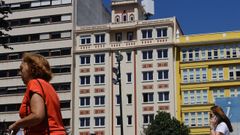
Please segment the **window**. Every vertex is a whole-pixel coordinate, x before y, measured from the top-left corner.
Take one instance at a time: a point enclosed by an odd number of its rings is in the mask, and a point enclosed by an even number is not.
[[[104,84],[105,82],[105,75],[95,75],[95,84]]]
[[[201,60],[206,60],[206,50],[203,48],[201,51]]]
[[[147,72],[142,72],[143,76],[143,81],[152,81],[153,79],[153,71],[145,71]]]
[[[232,57],[235,58],[237,57],[236,48],[234,46],[232,49]]]
[[[236,97],[240,96],[240,87],[233,87],[231,88],[230,89],[230,96],[232,97]]]
[[[95,98],[95,104],[96,106],[105,105],[105,96],[97,96],[93,97]]]
[[[187,83],[188,81],[188,74],[187,69],[184,69],[182,75],[183,73],[182,77],[183,83]]]
[[[188,91],[184,91],[183,94],[183,104],[188,104],[189,102],[189,98],[188,100],[189,94],[188,96]]]
[[[202,102],[203,104],[207,104],[208,102],[208,91],[206,90],[202,90]]]
[[[95,63],[98,64],[106,62],[105,61],[105,54],[96,54],[95,57]]]
[[[128,125],[132,125],[132,115],[128,115],[127,117],[128,121]]]
[[[215,81],[217,80],[217,69],[216,68],[212,68],[212,80]]]
[[[158,28],[157,31],[157,37],[167,37],[167,28]]]
[[[226,57],[229,58],[231,57],[230,47],[228,46],[226,49]]]
[[[120,95],[116,95],[116,104],[119,105],[120,105],[120,100],[121,102]]]
[[[71,15],[62,15],[61,17],[61,21],[70,21],[71,19]]]
[[[196,113],[194,112],[189,113],[191,114],[191,125],[189,126],[194,127],[196,126]]]
[[[218,70],[218,79],[220,80],[224,80],[223,67],[219,67]]]
[[[154,100],[154,93],[143,93],[143,103],[153,102]]]
[[[212,94],[214,98],[214,103],[216,99],[216,98],[220,98],[224,97],[224,88],[220,88],[218,89],[214,89],[212,90]]]
[[[196,71],[196,82],[200,82],[200,68],[197,68]]]
[[[61,32],[61,38],[67,38],[71,37],[71,32]]]
[[[127,20],[127,13],[126,15],[125,10],[123,14],[122,13],[123,22],[126,22]]]
[[[197,112],[197,125],[198,127],[202,126],[202,112]]]
[[[192,104],[190,105],[201,104],[207,104],[208,102],[208,95],[207,90],[188,90],[186,91],[185,91],[181,94],[183,94],[182,101],[183,99],[183,104],[185,105],[190,104],[188,105]]]
[[[144,114],[143,117],[143,124],[150,124],[154,119],[154,114]]]
[[[85,65],[90,64],[90,55],[86,55],[88,56],[80,56],[80,63],[81,65]]]
[[[129,94],[127,96],[127,102],[128,104],[132,104],[132,96],[133,95]]]
[[[184,113],[184,124],[188,126],[189,124],[189,113]]]
[[[207,81],[207,73],[206,68],[202,68],[202,81],[205,82]]]
[[[157,50],[159,60],[160,59],[164,59],[168,58],[168,49],[159,49],[161,50]]]
[[[85,45],[86,44],[90,44],[91,42],[91,36],[89,35],[83,35],[85,36],[80,36],[80,44]]]
[[[95,37],[95,43],[104,43],[105,41],[105,34],[96,34]]]
[[[208,60],[211,60],[212,58],[212,51],[211,47],[208,51]]]
[[[50,39],[50,34],[40,34],[40,40],[43,40]]]
[[[31,18],[30,20],[30,24],[36,24],[41,23],[40,18]]]
[[[122,41],[122,33],[116,33],[115,36],[115,40],[118,42]]]
[[[45,6],[50,5],[50,0],[42,0],[41,2],[41,6]]]
[[[145,29],[147,30],[142,30],[142,39],[145,39],[152,38],[152,29]]]
[[[214,59],[218,59],[218,49],[216,47],[213,51],[213,55]]]
[[[209,116],[208,112],[203,112],[204,114],[203,113],[204,121],[204,126],[208,126],[209,124]]]
[[[133,32],[127,32],[127,40],[130,40],[128,41],[133,40]]]
[[[132,73],[127,73],[127,83],[131,83],[132,81]]]
[[[116,116],[116,119],[117,125],[121,125],[121,117],[120,116]]]
[[[51,34],[51,39],[57,39],[61,38],[61,33],[57,32]]]
[[[127,62],[130,62],[131,60],[132,53],[130,52],[128,52],[126,53],[127,57]]]
[[[187,61],[187,52],[188,51],[184,50],[182,52],[182,61]]]
[[[134,21],[134,15],[132,13],[129,17],[130,22],[131,21]]]
[[[222,60],[225,56],[224,47],[220,47],[220,57]]]
[[[224,79],[223,72],[223,67],[213,67],[212,70],[212,80],[215,81],[223,80]]]
[[[94,118],[95,120],[95,126],[99,127],[104,126],[105,126],[105,117],[96,117]]]
[[[80,124],[80,128],[83,128],[91,126],[90,125],[90,117],[87,117],[83,118],[79,118]]]
[[[153,56],[152,53],[154,52],[151,50],[147,50],[149,51],[142,51],[142,59],[145,60],[152,60]]]
[[[158,80],[168,80],[168,76],[169,72],[168,70],[161,70],[159,71],[158,72]]]
[[[80,97],[80,107],[83,107],[90,106],[90,97]]]
[[[189,69],[189,78],[190,82],[194,82],[194,69]]]
[[[90,83],[90,76],[80,76],[80,84],[83,85],[89,85]]]
[[[235,67],[231,66],[229,68],[229,78],[230,80],[234,80],[235,76],[234,78],[234,68]]]
[[[195,60],[198,61],[200,60],[199,55],[199,49],[196,49],[195,52]]]
[[[115,18],[115,22],[118,22],[116,23],[120,22],[120,16],[118,14]]]
[[[186,112],[188,113],[184,113],[184,117],[185,125],[192,127],[197,127],[208,126],[209,121],[209,117],[208,119],[209,115],[208,112]]]
[[[162,102],[168,102],[169,100],[169,92],[160,92],[158,93],[159,99],[159,101]]]
[[[188,57],[189,61],[193,61],[193,50],[189,50],[188,53]]]
[[[195,91],[190,91],[190,104],[195,104]]]

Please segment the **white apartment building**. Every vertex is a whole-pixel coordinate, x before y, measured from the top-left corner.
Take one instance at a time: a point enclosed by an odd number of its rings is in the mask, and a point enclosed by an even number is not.
[[[83,20],[77,18],[82,16],[80,14],[86,14],[89,9],[76,15],[78,8],[84,8],[79,5],[83,0],[9,0],[5,0],[5,4],[10,4],[13,13],[9,15],[8,19],[13,29],[8,32],[11,36],[7,44],[9,46],[15,49],[14,50],[10,50],[0,47],[0,122],[4,122],[8,125],[19,119],[18,111],[26,88],[22,82],[21,78],[18,74],[21,58],[24,52],[33,52],[38,53],[44,56],[49,60],[54,76],[51,82],[59,95],[61,101],[61,105],[64,124],[69,132],[71,132],[72,124],[72,105],[73,79],[72,73],[73,71],[73,60],[72,49],[74,41],[75,41],[74,30],[76,24],[82,25],[81,21]],[[92,17],[92,20],[86,20],[90,23],[96,24],[106,22],[107,19],[103,19],[100,21],[93,21],[94,19],[102,18],[100,17],[106,18],[107,14],[106,10],[101,5],[95,5],[95,9],[100,9],[96,12],[91,14],[95,16],[101,12],[103,16]],[[85,1],[85,4],[93,5],[94,2],[102,3],[102,0],[92,0],[90,1]]]
[[[149,124],[158,110],[170,112],[173,117],[176,113],[175,96],[175,79],[174,81],[175,69],[174,59],[176,53],[174,49],[174,43],[177,36],[182,33],[177,21],[175,17],[152,20],[144,20],[144,10],[138,0],[112,0],[111,23],[96,25],[81,26],[76,28],[76,38],[73,56],[75,65],[74,74],[75,86],[73,107],[74,109],[74,129],[73,134],[88,135],[93,133],[99,135],[120,135],[120,98],[122,98],[123,112],[123,126],[125,135],[141,135],[143,132],[143,128]],[[117,67],[117,62],[114,54],[119,50],[123,56],[121,63],[121,83],[122,97],[119,96],[119,89],[118,85],[114,85],[112,79],[115,77],[112,71],[112,67]]]

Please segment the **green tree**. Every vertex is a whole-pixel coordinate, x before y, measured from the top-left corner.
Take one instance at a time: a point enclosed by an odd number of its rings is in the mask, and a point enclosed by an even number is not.
[[[158,113],[155,117],[155,118],[148,127],[144,129],[144,131],[145,135],[189,135],[190,131],[189,128],[179,121],[174,117],[171,117],[171,115],[169,113],[161,111],[158,111]]]
[[[7,49],[14,49],[8,46],[7,45],[7,44],[9,40],[10,35],[4,32],[4,31],[8,31],[12,29],[10,25],[8,20],[5,20],[5,18],[7,18],[9,13],[13,13],[11,12],[11,8],[10,5],[5,4],[5,2],[1,0],[0,3],[0,46],[2,46]]]

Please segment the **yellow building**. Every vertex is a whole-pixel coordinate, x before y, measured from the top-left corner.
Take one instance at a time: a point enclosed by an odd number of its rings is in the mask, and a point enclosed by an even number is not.
[[[177,115],[178,119],[182,121],[191,128],[191,134],[198,135],[210,134],[209,123],[209,115],[210,107],[215,103],[215,98],[222,97],[232,97],[240,95],[240,82],[239,84],[240,76],[240,32],[224,32],[222,33],[201,34],[193,35],[186,35],[177,37],[176,52],[177,56],[176,63],[177,67],[176,71],[177,75],[177,97],[178,95],[177,103],[178,109]]]

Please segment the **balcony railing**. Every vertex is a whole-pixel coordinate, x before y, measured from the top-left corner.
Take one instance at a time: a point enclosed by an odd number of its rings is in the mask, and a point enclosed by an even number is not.
[[[155,38],[147,39],[143,39],[136,41],[138,40],[124,41],[116,42],[116,41],[108,43],[100,43],[92,44],[78,45],[78,50],[81,51],[90,51],[102,49],[102,50],[107,49],[125,48],[134,47],[138,47],[150,45],[150,46],[153,45],[159,45],[169,43],[171,42],[169,38],[167,37],[163,37],[165,38]]]

